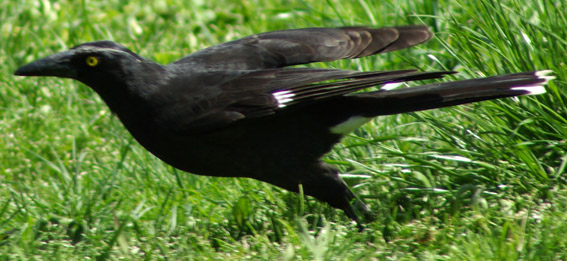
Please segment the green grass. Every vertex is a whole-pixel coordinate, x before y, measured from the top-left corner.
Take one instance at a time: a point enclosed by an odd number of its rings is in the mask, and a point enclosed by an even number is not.
[[[180,1],[27,1],[3,0],[0,12],[0,157],[0,260],[80,260],[85,258],[112,259],[320,259],[366,259],[563,260],[567,258],[567,183],[565,171],[567,164],[567,90],[567,4],[563,0],[447,1],[310,1]],[[396,53],[348,61],[338,61],[314,66],[366,70],[416,69],[460,71],[452,80],[538,69],[554,69],[557,79],[550,84],[546,95],[487,102],[433,111],[381,117],[351,134],[325,158],[348,173],[360,175],[344,178],[380,217],[360,234],[344,214],[310,198],[304,198],[264,183],[246,179],[201,177],[174,170],[142,149],[90,89],[73,81],[50,78],[19,78],[11,75],[19,65],[89,40],[112,39],[153,60],[167,63],[206,46],[264,31],[304,27],[363,25],[380,26],[423,23],[435,30],[436,38],[425,45]]]

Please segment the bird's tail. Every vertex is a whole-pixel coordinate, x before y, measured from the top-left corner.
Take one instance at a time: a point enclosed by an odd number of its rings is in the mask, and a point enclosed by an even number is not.
[[[538,71],[526,72],[483,78],[425,85],[416,87],[392,90],[382,90],[373,92],[359,93],[352,95],[361,98],[369,98],[360,100],[360,102],[367,101],[367,105],[373,107],[370,111],[366,111],[371,115],[363,115],[368,116],[386,115],[452,106],[468,103],[514,96],[542,94],[546,92],[544,85],[550,80],[556,77],[548,75],[553,71],[548,70]]]

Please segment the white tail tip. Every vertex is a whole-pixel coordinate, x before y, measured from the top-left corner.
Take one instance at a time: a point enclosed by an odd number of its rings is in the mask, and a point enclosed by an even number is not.
[[[557,77],[550,75],[552,76],[548,75],[554,72],[551,70],[542,70],[540,71],[536,71],[535,74],[538,78],[543,79],[545,80],[544,84],[551,80],[555,79]]]
[[[524,86],[511,88],[511,90],[525,91],[528,92],[524,95],[536,95],[546,93],[546,90],[544,86],[542,85],[535,85],[531,86]]]
[[[536,95],[546,93],[546,90],[544,86],[546,84],[551,80],[555,79],[554,75],[548,75],[554,72],[551,70],[540,70],[542,71],[537,71],[533,74],[539,79],[544,80],[543,82],[532,85],[520,86],[511,88],[511,90],[523,91],[527,92],[523,95]]]

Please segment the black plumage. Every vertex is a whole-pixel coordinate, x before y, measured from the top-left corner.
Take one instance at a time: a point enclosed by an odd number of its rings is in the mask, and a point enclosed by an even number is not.
[[[248,177],[267,182],[291,191],[297,191],[300,183],[305,193],[344,211],[350,217],[359,223],[359,214],[370,217],[371,213],[340,178],[335,168],[322,162],[321,158],[343,135],[375,116],[423,110],[491,99],[546,92],[543,86],[551,77],[546,75],[548,71],[530,72],[393,90],[383,90],[368,92],[355,92],[366,88],[391,83],[438,78],[454,72],[380,71],[365,72],[331,69],[305,68],[283,68],[292,65],[355,58],[403,49],[428,41],[433,36],[425,26],[404,26],[373,29],[364,27],[333,28],[313,28],[268,32],[217,45],[194,53],[168,65],[162,65],[141,57],[119,44],[109,41],[90,42],[36,61],[18,69],[14,74],[25,76],[53,76],[77,79],[95,90],[141,145],[167,163],[177,168],[194,174],[229,177]]]

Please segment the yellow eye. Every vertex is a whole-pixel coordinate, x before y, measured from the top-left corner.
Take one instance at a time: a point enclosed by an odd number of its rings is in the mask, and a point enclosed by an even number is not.
[[[93,67],[97,66],[99,62],[98,58],[97,58],[93,56],[90,56],[86,58],[86,64],[91,67]]]

